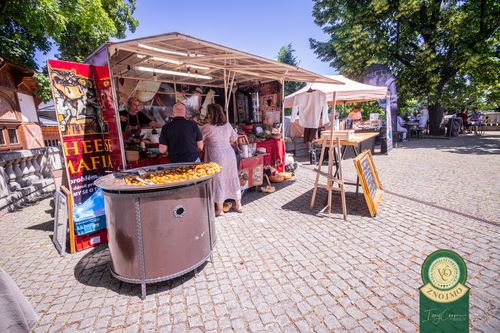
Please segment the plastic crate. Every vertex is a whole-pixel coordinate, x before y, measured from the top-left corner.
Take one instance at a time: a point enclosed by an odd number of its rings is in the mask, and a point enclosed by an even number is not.
[[[106,219],[105,214],[101,216],[81,221],[75,221],[74,223],[75,231],[75,235],[81,235],[89,233],[100,230],[106,228]]]
[[[80,236],[75,236],[75,242],[76,252],[81,251],[107,242],[107,229],[103,229],[94,233],[82,235]]]

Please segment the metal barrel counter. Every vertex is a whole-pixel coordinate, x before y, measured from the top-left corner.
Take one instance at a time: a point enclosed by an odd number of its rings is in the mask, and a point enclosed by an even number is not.
[[[218,165],[208,171],[191,171],[210,164],[170,164],[134,169],[101,177],[94,184],[103,189],[105,196],[105,204],[108,233],[108,242],[111,259],[111,271],[114,277],[125,282],[141,284],[141,298],[146,298],[146,284],[159,282],[174,278],[194,270],[200,266],[211,256],[216,241],[214,204],[212,193],[212,179],[221,170]],[[174,176],[178,170],[185,171],[186,175]]]

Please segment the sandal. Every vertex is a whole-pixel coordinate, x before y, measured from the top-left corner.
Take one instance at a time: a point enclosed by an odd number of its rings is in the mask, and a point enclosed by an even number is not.
[[[225,202],[223,205],[223,212],[226,213],[230,211],[232,207],[233,206],[231,202]]]
[[[235,206],[234,211],[238,213],[242,213],[243,212],[241,206],[238,210]]]

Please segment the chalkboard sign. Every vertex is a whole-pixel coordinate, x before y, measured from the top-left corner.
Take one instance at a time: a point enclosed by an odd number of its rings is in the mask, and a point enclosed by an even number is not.
[[[65,194],[60,191],[56,191],[54,195],[55,210],[54,219],[54,227],[53,242],[58,251],[61,256],[64,256],[66,252],[66,238],[68,222],[68,209],[67,198]]]
[[[382,186],[374,163],[372,157],[371,152],[368,150],[358,155],[354,160],[354,162],[359,179],[363,189],[364,194],[370,213],[372,217],[376,215],[378,210],[379,205],[382,200],[383,192]]]

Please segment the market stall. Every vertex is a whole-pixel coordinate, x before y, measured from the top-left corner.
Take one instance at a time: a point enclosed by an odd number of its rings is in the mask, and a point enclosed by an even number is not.
[[[167,171],[170,160],[168,156],[160,153],[158,145],[160,128],[172,118],[172,106],[181,101],[186,107],[187,117],[202,127],[207,121],[207,105],[214,102],[223,105],[227,118],[241,137],[237,150],[239,161],[241,189],[261,185],[265,166],[270,166],[282,169],[284,160],[283,121],[283,81],[317,82],[337,84],[335,80],[292,66],[177,33],[170,33],[151,37],[106,44],[97,50],[82,64],[50,60],[48,66],[66,165],[69,202],[70,245],[83,238],[76,250],[81,250],[109,240],[113,274],[124,281],[144,284],[174,277],[196,267],[210,254],[216,238],[211,226],[214,216],[209,177],[184,183],[156,186],[156,175],[162,179],[170,179]],[[185,242],[176,246],[174,221],[185,213],[188,221],[201,221],[197,227],[179,230]],[[147,237],[147,242],[165,250],[162,258],[156,257],[153,250],[143,243]],[[119,182],[131,172],[137,173],[130,188]],[[180,264],[174,257],[178,251],[185,253],[192,251],[191,256]],[[194,204],[190,207],[170,207],[175,200]],[[180,178],[193,173],[189,171],[175,175]],[[76,238],[73,229],[83,230]],[[206,237],[205,228],[209,229],[210,237]],[[202,237],[206,242],[194,242]],[[144,182],[139,190],[137,182]]]
[[[337,184],[341,194],[342,207],[344,219],[348,218],[345,197],[345,185],[356,185],[356,207],[358,203],[358,193],[360,185],[359,175],[356,175],[356,181],[345,179],[342,170],[342,161],[349,157],[355,157],[361,153],[363,148],[373,150],[375,138],[379,133],[383,134],[387,145],[392,145],[392,132],[390,114],[390,93],[386,87],[375,86],[359,83],[339,75],[329,77],[345,84],[344,85],[316,83],[308,83],[305,87],[294,93],[287,96],[284,101],[284,107],[293,108],[292,121],[296,118],[300,121],[305,118],[310,119],[311,115],[309,109],[296,110],[303,102],[303,97],[317,93],[321,98],[325,98],[328,104],[333,105],[333,111],[328,130],[316,140],[311,148],[311,162],[315,163],[319,161],[316,180],[314,184],[313,193],[311,201],[311,209],[314,205],[318,187],[327,187],[328,195],[328,202],[325,208],[327,212],[331,212],[332,191]],[[378,118],[374,117],[368,121],[363,121],[353,124],[349,122],[341,122],[336,113],[336,106],[340,104],[364,102],[373,100],[386,100],[386,126],[381,130],[381,122]],[[328,161],[328,172],[321,172],[323,161]],[[320,176],[326,176],[327,180],[326,185],[318,183]],[[349,146],[351,151],[346,150]]]
[[[304,87],[296,92],[285,97],[285,108],[293,108],[295,98],[306,94],[310,91],[318,90],[325,94],[327,102],[331,105],[334,103],[338,105],[343,105],[353,103],[358,103],[379,100],[386,100],[388,97],[388,91],[386,87],[376,86],[365,84],[348,79],[341,75],[327,75],[331,78],[343,83],[344,85],[319,83],[309,83]],[[357,133],[381,133],[382,123],[378,116],[374,114],[371,118],[364,121],[352,123],[340,120],[339,125],[340,129],[352,128]],[[290,125],[290,133],[296,136],[301,134],[304,130],[300,125],[298,120],[294,119]],[[369,141],[364,143],[365,147],[370,147],[373,154],[373,148],[375,144],[375,136],[372,136]],[[345,157],[353,157],[353,152],[347,149]]]
[[[336,84],[337,80],[319,75],[300,68],[277,62],[178,33],[168,34],[116,43],[110,43],[106,45],[109,55],[109,65],[118,100],[118,105],[124,105],[131,96],[139,98],[145,107],[141,110],[150,120],[163,125],[171,116],[172,104],[181,101],[187,106],[188,117],[197,122],[201,127],[206,121],[206,106],[212,101],[224,106],[227,117],[239,133],[247,136],[246,147],[239,148],[249,152],[241,156],[240,168],[262,160],[264,166],[272,166],[282,172],[285,155],[283,136],[283,81],[301,81]],[[121,133],[125,155],[124,163],[127,168],[168,162],[168,157],[159,154],[157,149],[157,140],[151,130],[145,129],[131,138],[127,133]],[[261,185],[261,178],[248,182],[244,186]],[[245,162],[244,159],[252,158],[258,154],[262,154],[264,158]]]

